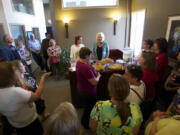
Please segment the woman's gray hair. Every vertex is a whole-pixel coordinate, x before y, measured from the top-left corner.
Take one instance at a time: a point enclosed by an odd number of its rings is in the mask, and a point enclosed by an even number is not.
[[[63,102],[65,103],[61,103],[56,109],[53,114],[49,117],[47,126],[46,130],[47,129],[46,135],[78,135],[79,133],[79,128],[80,130],[78,119],[77,113],[74,107],[71,103],[67,102]]]
[[[101,35],[102,39],[103,42],[105,40],[105,36],[103,32],[98,32],[96,36],[96,40],[97,40],[99,35]]]

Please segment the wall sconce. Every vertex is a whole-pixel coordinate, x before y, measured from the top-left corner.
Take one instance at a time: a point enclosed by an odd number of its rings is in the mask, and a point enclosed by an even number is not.
[[[114,16],[113,19],[114,20],[113,25],[114,29],[113,27],[113,34],[116,35],[117,23],[120,18],[119,16]]]
[[[69,36],[69,31],[68,24],[70,20],[68,18],[64,18],[63,21],[65,24],[66,37],[67,39]]]

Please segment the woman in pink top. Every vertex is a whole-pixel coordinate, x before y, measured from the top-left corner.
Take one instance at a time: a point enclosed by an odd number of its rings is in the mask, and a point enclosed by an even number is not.
[[[163,107],[166,101],[166,99],[164,99],[165,95],[164,86],[163,88],[165,81],[164,74],[166,74],[165,72],[168,66],[168,56],[166,55],[167,47],[167,43],[166,39],[162,38],[159,38],[155,40],[154,45],[154,52],[156,55],[157,72],[158,74],[158,81],[155,85],[156,91],[156,102],[161,105],[159,106],[160,108],[156,108],[159,109],[164,109]]]
[[[166,39],[162,38],[159,38],[155,40],[154,44],[153,48],[154,46],[154,52],[156,55],[156,60],[158,74],[159,80],[160,82],[164,74],[166,67],[167,69],[168,63],[168,56],[166,55],[167,47],[167,43]]]
[[[143,70],[143,76],[142,81],[145,83],[146,87],[146,94],[145,101],[148,101],[148,107],[145,106],[143,110],[142,109],[144,121],[146,121],[149,117],[155,106],[155,99],[154,101],[156,93],[155,88],[155,83],[157,82],[158,78],[158,76],[156,72],[156,58],[154,53],[145,51],[143,51],[139,59],[139,62]]]
[[[147,52],[143,51],[139,59],[139,62],[143,70],[143,77],[142,79],[146,86],[146,98],[152,100],[154,99],[155,95],[155,86],[154,86],[158,79],[158,76],[156,72],[156,58],[154,53],[150,52]]]
[[[87,47],[82,47],[80,50],[79,54],[80,60],[77,62],[76,67],[77,85],[77,87],[79,91],[79,95],[81,99],[84,104],[84,112],[81,120],[81,124],[87,129],[89,128],[89,125],[90,113],[92,109],[96,102],[96,86],[99,80],[100,76],[90,64],[89,66],[90,54],[93,52]]]

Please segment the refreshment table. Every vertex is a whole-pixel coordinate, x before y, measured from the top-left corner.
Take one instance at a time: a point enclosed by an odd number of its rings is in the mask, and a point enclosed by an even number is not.
[[[101,77],[97,85],[97,90],[96,88],[97,96],[97,100],[105,100],[109,99],[109,95],[107,85],[108,85],[108,81],[110,77],[113,73],[124,74],[124,67],[120,70],[115,70],[107,69],[100,71],[99,71],[101,75]],[[79,100],[77,86],[76,72],[75,68],[71,68],[69,69],[70,85],[71,93],[72,103],[76,108],[80,108],[83,107],[81,101]]]

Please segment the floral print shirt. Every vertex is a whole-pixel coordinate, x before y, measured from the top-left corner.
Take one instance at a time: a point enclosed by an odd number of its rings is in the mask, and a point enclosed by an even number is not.
[[[128,118],[126,122],[126,124],[122,125],[121,119],[118,114],[117,109],[117,105],[112,104],[112,102],[108,100],[106,101],[101,101],[97,102],[93,109],[92,109],[90,117],[94,120],[97,121],[97,135],[133,135],[133,128],[137,126],[143,121],[143,117],[139,107],[137,104],[133,103],[129,103],[129,106],[131,114]]]
[[[19,48],[18,46],[17,50],[19,54],[21,57],[24,56],[24,60],[26,60],[27,59],[26,54],[27,54],[27,50],[24,48]]]
[[[61,48],[57,45],[54,47],[49,47],[47,51],[48,53],[48,55],[59,55],[61,52]]]

